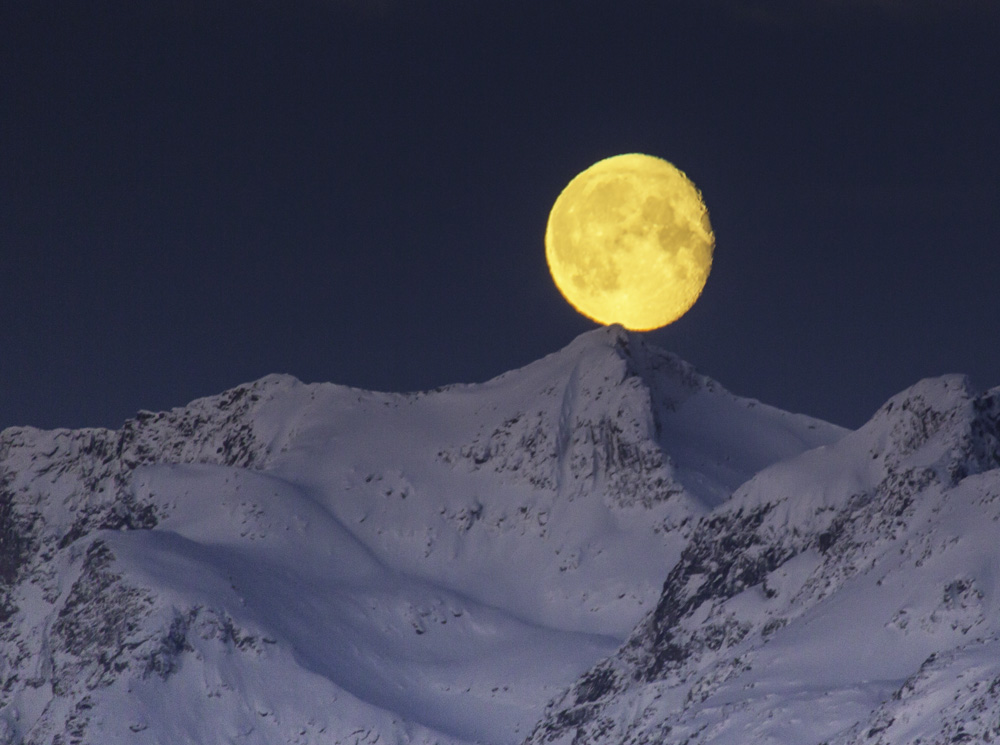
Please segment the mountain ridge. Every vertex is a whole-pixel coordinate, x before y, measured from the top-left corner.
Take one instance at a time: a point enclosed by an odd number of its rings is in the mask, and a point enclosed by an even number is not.
[[[989,578],[1000,445],[1000,393],[977,393],[961,375],[924,380],[891,399],[855,433],[735,395],[685,362],[618,326],[583,334],[559,352],[488,381],[405,394],[382,393],[273,375],[166,412],[140,412],[118,430],[3,430],[0,439],[0,743],[354,743],[687,742],[883,743],[995,735],[983,712],[993,711],[994,588]],[[900,654],[891,665],[872,651],[864,664],[807,649],[806,638],[834,650],[849,627]],[[933,710],[944,690],[961,693],[935,731]],[[845,617],[845,606],[867,609],[861,618]]]
[[[923,380],[889,400],[866,425],[837,442],[764,469],[737,490],[731,500],[701,521],[665,582],[661,598],[618,652],[595,666],[550,707],[526,743],[725,743],[741,741],[799,743],[878,743],[989,741],[999,735],[1000,681],[989,664],[1000,630],[996,621],[997,591],[988,568],[996,559],[994,524],[1000,516],[993,504],[1000,495],[1000,388],[977,394],[962,375]],[[975,705],[935,720],[941,690],[924,690],[923,702],[914,692],[944,665],[942,659],[974,658],[965,692]],[[989,511],[990,521],[950,538],[940,526],[942,514],[968,521],[969,502]],[[920,578],[938,564],[932,583]],[[920,620],[916,634],[909,625],[912,616]],[[950,683],[962,692],[960,673]],[[860,623],[859,619],[881,619],[882,624]],[[783,689],[783,699],[767,692]]]

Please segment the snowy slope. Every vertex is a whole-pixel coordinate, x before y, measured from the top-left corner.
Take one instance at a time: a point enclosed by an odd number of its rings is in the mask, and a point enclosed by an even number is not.
[[[723,503],[733,489],[764,467],[844,437],[840,428],[733,396],[686,364],[616,327],[586,334],[558,353],[487,383],[414,394],[386,394],[272,376],[171,412],[142,413],[118,431],[8,429],[0,437],[0,743],[402,743],[517,742],[531,730],[548,700],[621,643],[656,601],[697,520]]]
[[[890,400],[864,427],[837,442],[767,468],[739,488],[729,502],[701,520],[665,582],[660,600],[617,653],[596,665],[550,706],[528,743],[764,743],[832,745],[993,742],[1000,733],[1000,388],[978,395],[961,376],[924,380]]]

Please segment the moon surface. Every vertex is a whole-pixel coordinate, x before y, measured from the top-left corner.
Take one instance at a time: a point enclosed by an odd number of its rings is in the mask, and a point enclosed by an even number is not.
[[[699,298],[711,270],[714,236],[701,194],[684,173],[663,159],[643,154],[624,154],[601,160],[576,176],[558,196],[550,213],[545,236],[546,258],[555,284],[571,305],[584,315],[602,324],[618,323],[632,330],[645,331],[665,326],[682,316]]]

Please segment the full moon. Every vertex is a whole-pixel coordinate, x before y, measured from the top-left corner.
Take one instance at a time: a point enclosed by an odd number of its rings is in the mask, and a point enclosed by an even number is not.
[[[602,324],[618,323],[632,330],[644,331],[659,328],[677,320],[697,301],[711,270],[714,236],[701,194],[684,173],[663,159],[643,154],[625,154],[603,159],[574,177],[557,198],[549,216],[545,238],[547,262],[556,286],[572,306],[584,315]]]

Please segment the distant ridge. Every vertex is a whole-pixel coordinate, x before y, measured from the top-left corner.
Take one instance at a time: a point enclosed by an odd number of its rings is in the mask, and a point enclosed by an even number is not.
[[[922,381],[888,401],[865,426],[835,443],[766,468],[740,487],[728,502],[701,520],[667,578],[660,598],[619,651],[592,668],[550,706],[527,743],[824,743],[831,745],[991,742],[1000,737],[1000,612],[996,569],[1000,561],[1000,389],[978,394],[961,375]]]

